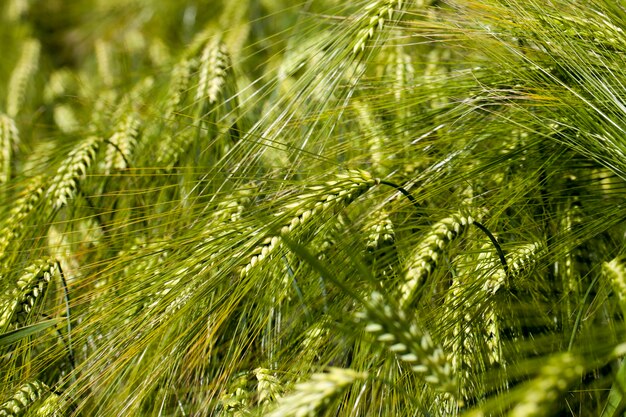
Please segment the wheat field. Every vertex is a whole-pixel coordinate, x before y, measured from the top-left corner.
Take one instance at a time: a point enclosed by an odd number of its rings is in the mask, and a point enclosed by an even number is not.
[[[623,416],[626,409],[626,8],[620,0],[368,0],[364,1],[312,0],[295,3],[284,0],[130,0],[5,0],[0,3],[0,407],[0,416],[597,416]]]

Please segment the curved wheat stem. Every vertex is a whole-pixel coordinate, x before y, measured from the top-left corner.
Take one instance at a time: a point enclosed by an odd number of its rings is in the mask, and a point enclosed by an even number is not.
[[[278,408],[267,414],[267,417],[306,417],[316,415],[323,406],[327,404],[334,398],[340,395],[348,388],[357,381],[367,378],[367,374],[354,371],[349,369],[329,368],[327,373],[317,373],[312,375],[308,381],[297,384],[293,393],[278,400]]]
[[[280,235],[288,235],[304,224],[331,208],[337,206],[347,206],[381,181],[365,171],[348,171],[347,173],[337,175],[337,180],[328,182],[324,185],[309,187],[310,192],[300,196],[297,202],[287,205],[285,211],[279,214],[283,217],[285,213],[297,213],[292,217],[287,219],[279,228],[280,234],[267,236],[253,251],[249,261],[242,269],[241,276],[246,275],[257,263],[270,255],[280,244]]]
[[[52,180],[52,184],[48,190],[47,195],[54,209],[59,209],[67,204],[69,200],[74,197],[78,189],[80,181],[84,178],[88,169],[94,160],[102,139],[95,137],[90,137],[79,143],[75,148],[71,150],[66,159],[58,169],[56,175]]]
[[[413,371],[422,375],[427,383],[437,390],[456,396],[457,385],[452,372],[451,362],[440,346],[435,345],[429,332],[419,326],[415,320],[409,319],[403,311],[390,305],[379,292],[373,292],[370,298],[369,305],[365,313],[360,313],[361,317],[368,321],[365,330],[377,336],[377,340],[387,345],[391,351],[397,355],[398,359],[410,365]]]
[[[29,81],[33,76],[37,70],[41,46],[38,40],[30,39],[23,44],[22,52],[9,80],[7,97],[6,102],[6,113],[11,117],[15,118],[21,109],[25,99],[27,85]]]
[[[6,183],[11,177],[12,154],[19,144],[19,133],[16,125],[13,119],[9,116],[4,114],[0,114],[0,184]]]

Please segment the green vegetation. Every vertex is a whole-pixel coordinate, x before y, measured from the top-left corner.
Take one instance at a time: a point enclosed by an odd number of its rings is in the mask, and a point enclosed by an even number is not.
[[[624,415],[626,402],[626,10],[619,0],[442,0],[292,1],[6,0],[0,6],[0,416],[477,416]]]

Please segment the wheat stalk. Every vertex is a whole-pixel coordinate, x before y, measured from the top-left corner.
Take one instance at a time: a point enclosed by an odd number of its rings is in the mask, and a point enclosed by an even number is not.
[[[14,152],[17,148],[20,142],[18,129],[13,119],[9,116],[4,114],[0,114],[0,184],[6,183],[11,177],[11,169]]]
[[[37,400],[50,391],[49,387],[41,381],[36,380],[24,383],[17,389],[11,397],[0,404],[0,417],[17,417],[25,415]]]
[[[358,315],[369,323],[365,327],[366,331],[377,336],[376,340],[383,343],[402,361],[408,364],[414,372],[422,375],[427,383],[437,390],[446,393],[456,396],[457,392],[457,384],[453,375],[450,360],[441,347],[434,344],[429,332],[419,326],[415,320],[410,320],[402,310],[392,307],[388,301],[378,292],[374,292],[371,296],[366,311]]]
[[[74,198],[79,186],[80,181],[84,178],[88,169],[94,160],[102,139],[95,137],[89,137],[81,142],[72,149],[66,158],[58,169],[46,194],[54,209],[59,209],[68,204],[68,200]]]
[[[287,219],[279,228],[280,234],[267,236],[252,252],[249,262],[242,268],[241,275],[246,275],[256,264],[269,256],[280,244],[280,235],[288,235],[329,209],[336,206],[347,206],[374,186],[380,184],[380,180],[365,171],[352,170],[345,173],[337,175],[337,180],[327,182],[325,185],[313,186],[309,188],[309,192],[299,196],[299,200],[286,206],[285,210],[277,215],[284,217],[286,213],[296,213],[296,215]]]
[[[30,39],[24,43],[20,57],[10,77],[7,90],[6,108],[6,112],[10,117],[15,118],[21,109],[25,99],[27,85],[29,81],[34,75],[37,70],[41,46],[38,40]]]
[[[207,43],[203,50],[200,58],[199,79],[195,100],[199,102],[207,99],[209,104],[216,104],[222,92],[225,85],[230,67],[230,58],[225,45],[218,36]]]
[[[316,373],[312,375],[308,381],[297,384],[293,392],[289,395],[279,399],[277,408],[267,414],[267,417],[311,417],[319,414],[321,408],[327,404],[334,398],[341,394],[348,388],[357,381],[367,378],[367,374],[354,371],[349,369],[329,368],[327,373]]]
[[[462,214],[459,212],[441,220],[432,226],[430,230],[413,252],[409,259],[404,281],[400,290],[400,301],[402,306],[409,304],[413,299],[419,289],[425,282],[436,266],[439,258],[448,244],[463,233],[466,228],[475,221],[471,216]]]

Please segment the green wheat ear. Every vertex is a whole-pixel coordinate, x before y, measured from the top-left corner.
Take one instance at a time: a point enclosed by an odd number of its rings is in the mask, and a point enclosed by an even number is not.
[[[51,181],[51,184],[46,194],[48,200],[54,209],[59,209],[68,204],[68,202],[74,198],[79,188],[80,183],[85,177],[89,168],[94,161],[102,140],[96,137],[90,137],[77,144],[69,153],[66,159],[58,169],[56,174]]]
[[[0,184],[5,184],[10,180],[11,176],[14,152],[18,147],[20,143],[19,132],[15,122],[12,117],[4,114],[0,114]]]
[[[10,398],[4,400],[0,405],[0,417],[17,417],[25,415],[29,412],[32,412],[31,408],[39,399],[49,394],[50,388],[41,381],[35,380],[30,382],[26,382],[17,389]],[[46,407],[54,406],[53,404],[47,403]],[[37,413],[41,412],[36,410]]]
[[[328,372],[313,374],[307,381],[297,384],[291,393],[279,399],[277,408],[265,415],[269,417],[303,417],[319,415],[321,409],[333,399],[339,396],[352,385],[358,381],[363,380],[367,378],[367,374],[354,371],[350,369],[329,368]]]

